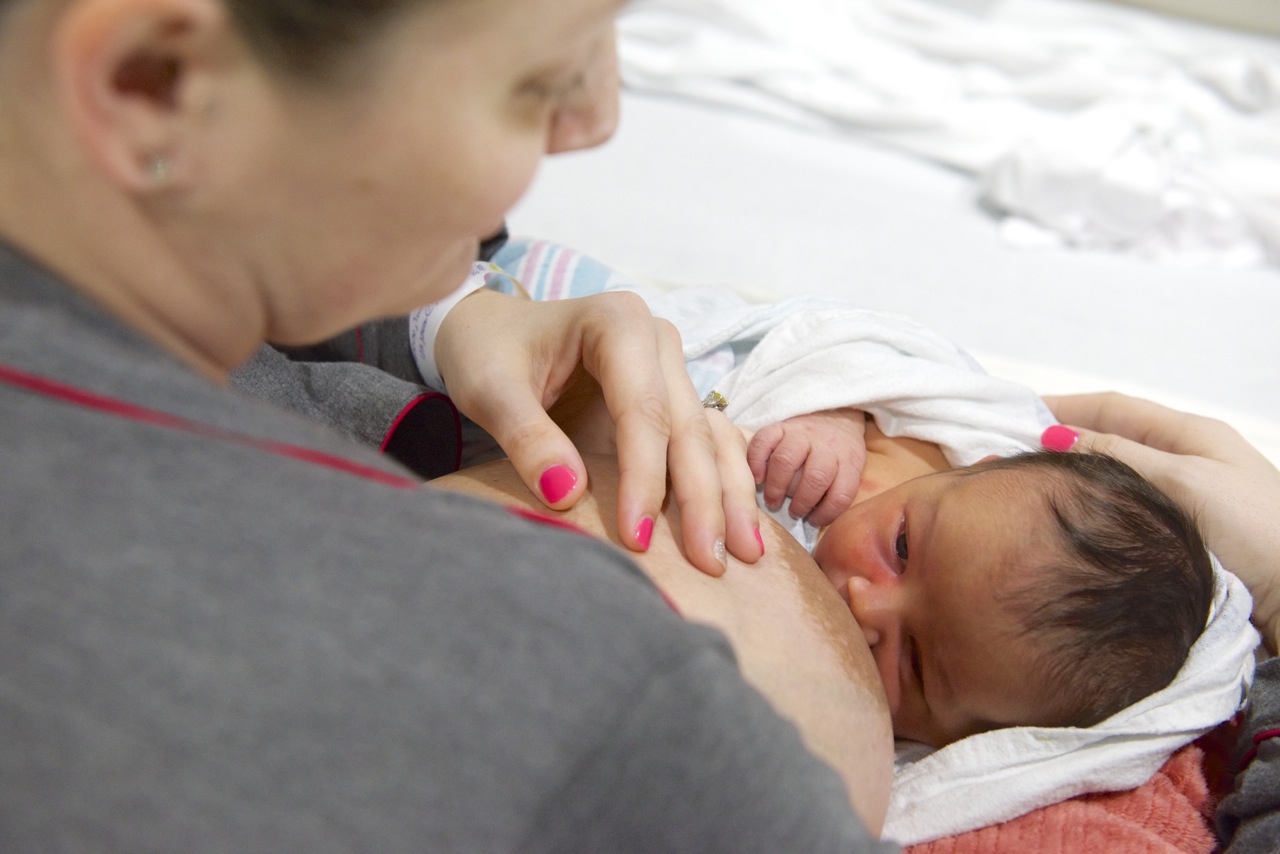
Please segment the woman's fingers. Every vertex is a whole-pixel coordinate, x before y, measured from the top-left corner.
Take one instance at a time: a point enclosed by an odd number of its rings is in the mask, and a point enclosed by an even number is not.
[[[666,435],[652,429],[652,422],[628,421],[624,410],[615,407],[603,377],[600,382],[618,425],[618,453],[623,482],[620,486],[620,513],[646,499],[640,479],[634,485],[624,477],[644,462],[636,448],[644,448],[644,433],[665,444],[665,471],[670,475],[671,493],[679,509],[683,549],[690,561],[708,574],[719,575],[725,570],[728,555],[753,563],[763,553],[754,498],[754,481],[746,461],[743,434],[718,412],[704,408],[688,376],[679,335],[674,326],[665,320],[650,320],[667,408]],[[665,493],[665,481],[655,509],[657,513]]]
[[[683,549],[689,560],[707,574],[720,575],[725,571],[729,546],[719,459],[707,411],[703,408],[687,375],[678,333],[671,324],[664,321],[653,321],[654,340],[665,389],[669,421],[665,459],[671,482],[671,492],[679,510]],[[621,465],[627,449],[623,442],[623,422],[619,418],[619,456]]]
[[[1166,492],[1172,495],[1178,490],[1177,477],[1180,471],[1180,456],[1154,448],[1116,434],[1098,432],[1075,425],[1047,429],[1046,435],[1054,435],[1054,440],[1045,444],[1053,449],[1087,453],[1102,453],[1113,457],[1129,465]],[[1063,437],[1068,430],[1076,438],[1069,448],[1064,447]]]
[[[756,503],[755,479],[749,466],[744,463],[746,440],[741,430],[719,411],[704,408],[704,413],[710,424],[715,448],[720,479],[728,550],[735,557],[747,563],[755,561],[764,554],[764,545],[759,525],[759,509]]]
[[[1276,467],[1233,427],[1223,421],[1170,408],[1151,401],[1112,392],[1043,398],[1058,419],[1081,434],[1081,450],[1099,450],[1110,453],[1128,463],[1169,493],[1179,494],[1204,488],[1205,480],[1195,468],[1204,462],[1220,462],[1243,476],[1247,472],[1259,472],[1269,478]]]
[[[1232,435],[1239,436],[1229,425],[1217,420],[1172,409],[1154,402],[1114,392],[1103,392],[1060,396],[1048,396],[1043,399],[1060,422],[1101,433],[1117,435],[1149,447],[1178,454],[1192,454],[1212,457],[1225,451],[1230,454],[1236,443]]]
[[[669,322],[654,319],[642,299],[634,294],[616,292],[550,303],[530,303],[492,294],[476,294],[459,304],[442,326],[436,345],[437,361],[459,408],[495,437],[531,490],[553,508],[570,507],[584,492],[587,477],[578,450],[545,411],[583,386],[583,370],[597,383],[614,430],[619,467],[618,525],[620,542],[633,550],[646,550],[667,494],[667,475],[680,511],[685,554],[695,565],[712,574],[723,573],[728,552],[749,563],[761,555],[753,480],[746,462],[742,435],[716,412],[715,430],[689,379],[678,333]]]
[[[571,314],[553,304],[537,304],[482,290],[462,301],[451,312],[436,341],[437,360],[456,406],[498,442],[532,493],[553,510],[570,507],[584,494],[587,484],[586,470],[576,447],[547,413],[547,407],[571,384],[579,369],[579,354]]]
[[[687,558],[702,570],[714,575],[723,573],[729,553],[749,562],[760,557],[754,534],[755,521],[746,525],[746,502],[751,501],[751,520],[755,520],[753,490],[739,434],[723,434],[733,439],[739,452],[734,466],[719,451],[708,417],[687,374],[679,334],[669,322],[652,318],[643,302],[632,294],[612,293],[599,309],[606,314],[584,334],[583,363],[599,384],[615,425],[620,478],[618,507],[620,536],[631,548],[644,549],[667,492],[667,475],[681,515],[682,542]],[[726,520],[727,510],[733,521],[732,532]],[[625,339],[617,335],[620,329],[629,330]]]
[[[668,381],[652,319],[642,302],[628,294],[626,300],[612,300],[597,307],[602,313],[583,329],[583,364],[599,385],[609,413],[614,422],[619,468],[618,524],[620,537],[625,546],[640,551],[646,551],[666,493],[668,447],[674,423]]]
[[[489,382],[477,382],[466,394],[466,405],[458,400],[459,408],[494,438],[509,458],[529,490],[551,509],[566,509],[576,503],[587,487],[586,469],[577,448],[548,415],[536,393],[541,390],[514,381],[502,375]]]

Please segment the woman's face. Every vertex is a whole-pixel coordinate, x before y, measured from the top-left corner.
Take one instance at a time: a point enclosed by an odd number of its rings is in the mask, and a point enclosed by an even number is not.
[[[370,318],[398,314],[443,297],[461,283],[476,255],[478,241],[498,231],[506,214],[530,184],[542,154],[599,144],[613,132],[618,105],[613,20],[619,0],[430,0],[394,24],[349,81],[326,86],[288,83],[252,64],[241,90],[231,87],[228,103],[213,103],[206,155],[197,167],[204,176],[176,233],[205,276],[236,276],[265,296],[267,337],[278,343],[301,343],[325,337]]]

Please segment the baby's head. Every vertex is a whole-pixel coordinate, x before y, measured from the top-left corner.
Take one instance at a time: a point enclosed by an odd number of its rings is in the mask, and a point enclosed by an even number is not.
[[[1058,484],[1044,495],[1063,547],[1061,555],[1040,568],[1039,574],[1008,592],[1008,604],[1021,615],[1024,635],[1041,648],[1043,666],[1065,693],[1060,708],[1064,725],[1091,726],[1171,683],[1206,623],[1214,591],[1213,571],[1206,547],[1194,520],[1132,468],[1106,455],[1041,452],[988,461],[980,470],[1037,472]]]
[[[1102,455],[1037,452],[986,462],[969,468],[912,480],[854,506],[824,532],[813,557],[842,592],[867,636],[888,694],[897,735],[938,746],[979,731],[1013,725],[1090,726],[1171,683],[1205,624],[1213,596],[1213,568],[1194,522],[1151,484],[1123,463]]]

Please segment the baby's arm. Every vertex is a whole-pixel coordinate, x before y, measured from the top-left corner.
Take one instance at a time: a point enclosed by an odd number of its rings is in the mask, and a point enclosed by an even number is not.
[[[768,425],[755,433],[748,445],[747,460],[757,484],[763,484],[766,507],[778,508],[786,496],[791,496],[790,514],[797,518],[808,517],[810,524],[821,527],[829,524],[852,504],[857,493],[866,457],[865,433],[866,417],[862,410],[843,408],[798,416]]]

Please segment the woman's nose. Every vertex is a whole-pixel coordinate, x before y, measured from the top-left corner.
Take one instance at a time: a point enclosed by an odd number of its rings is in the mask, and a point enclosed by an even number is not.
[[[553,116],[547,139],[547,153],[552,154],[584,149],[599,145],[611,138],[617,127],[619,112],[619,81],[617,61],[616,42],[611,32],[607,39],[602,40],[595,60],[585,74],[581,87]]]
[[[859,625],[870,648],[888,697],[891,713],[896,713],[900,700],[899,667],[902,639],[901,622],[903,602],[903,592],[899,585],[892,583],[874,583],[864,578],[855,576],[848,581],[848,595],[852,614]]]

